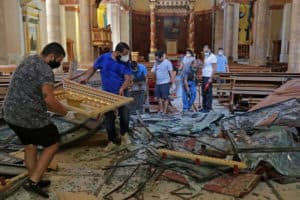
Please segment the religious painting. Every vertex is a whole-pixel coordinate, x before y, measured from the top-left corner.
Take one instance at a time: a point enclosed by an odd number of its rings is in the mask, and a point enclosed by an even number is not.
[[[252,34],[251,30],[253,18],[252,9],[253,11],[253,6],[250,4],[240,4],[239,21],[239,44],[244,45],[249,45],[252,41]]]
[[[38,53],[37,52],[37,46],[38,40],[37,42],[38,36],[37,26],[38,25],[34,24],[29,23],[28,26],[29,48],[30,54]]]
[[[178,39],[180,27],[180,18],[178,17],[164,17],[164,35],[166,39]]]

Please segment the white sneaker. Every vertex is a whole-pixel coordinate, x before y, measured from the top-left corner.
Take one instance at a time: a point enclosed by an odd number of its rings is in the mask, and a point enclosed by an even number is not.
[[[127,132],[125,135],[121,136],[121,138],[122,146],[123,144],[126,145],[131,144],[131,141],[129,136]]]
[[[104,149],[105,152],[109,152],[117,148],[119,146],[113,143],[114,142],[109,142],[105,148]]]

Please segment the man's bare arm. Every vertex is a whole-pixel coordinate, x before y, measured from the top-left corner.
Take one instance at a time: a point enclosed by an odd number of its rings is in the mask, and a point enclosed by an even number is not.
[[[48,110],[59,114],[64,116],[65,115],[67,114],[67,111],[61,103],[55,98],[54,93],[54,85],[52,84],[44,84],[42,87],[42,93],[47,106]]]

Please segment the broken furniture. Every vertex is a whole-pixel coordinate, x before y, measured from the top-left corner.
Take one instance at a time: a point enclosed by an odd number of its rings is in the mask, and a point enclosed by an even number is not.
[[[282,73],[272,72],[250,73],[247,72],[243,73],[221,73],[217,74],[217,77],[224,82],[217,85],[217,93],[226,93],[227,99],[223,97],[219,99],[229,105],[230,111],[242,110],[244,111],[249,109],[253,106],[258,103],[264,98],[270,94],[276,89],[286,82],[291,79],[300,79],[300,73]]]
[[[64,80],[63,90],[59,90],[55,91],[55,96],[66,108],[77,112],[91,118],[97,118],[105,113],[116,109],[133,101],[133,99],[131,98],[117,95],[94,88],[89,87],[69,80]],[[81,103],[77,105],[72,104],[68,104],[67,98],[71,98],[76,99],[82,99]]]

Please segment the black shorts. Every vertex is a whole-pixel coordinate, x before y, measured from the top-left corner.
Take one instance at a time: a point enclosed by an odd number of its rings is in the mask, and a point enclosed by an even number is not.
[[[31,144],[36,145],[40,145],[44,147],[47,147],[57,143],[60,141],[60,136],[57,127],[53,124],[48,125],[41,128],[32,129],[30,128],[25,128],[14,125],[8,123],[9,127],[14,131],[20,140],[23,145],[27,145]]]

